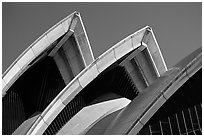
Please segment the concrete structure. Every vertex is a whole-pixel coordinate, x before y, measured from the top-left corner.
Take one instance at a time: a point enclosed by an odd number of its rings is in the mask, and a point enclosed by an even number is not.
[[[70,15],[58,23],[44,34],[19,56],[3,75],[2,81],[3,111],[3,134],[137,134],[148,121],[165,102],[191,77],[201,68],[201,49],[197,51],[191,57],[179,64],[174,68],[168,70],[152,30],[149,26],[145,27],[138,31],[132,34],[115,45],[95,60],[79,13],[75,12]],[[100,127],[100,132],[97,128]]]

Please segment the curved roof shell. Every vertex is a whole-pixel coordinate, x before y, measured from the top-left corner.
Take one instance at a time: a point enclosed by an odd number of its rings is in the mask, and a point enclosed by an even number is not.
[[[202,52],[200,47],[199,49],[198,49],[176,64],[172,69],[168,71],[153,84],[147,88],[141,93],[126,107],[115,117],[104,133],[105,134],[137,134],[140,130],[165,102],[183,85],[188,80],[199,70],[201,69],[202,65]]]
[[[3,97],[6,93],[5,92],[9,89],[16,80],[30,67],[31,67],[34,62],[40,58],[40,56],[48,50],[52,48],[53,48],[54,44],[53,43],[62,36],[65,35],[65,38],[67,38],[74,33],[75,37],[80,37],[80,34],[83,34],[88,46],[84,49],[82,44],[78,43],[78,46],[81,50],[82,57],[84,62],[85,66],[88,66],[94,59],[94,58],[88,38],[85,29],[79,12],[74,12],[56,24],[43,34],[36,40],[18,57],[9,67],[3,74],[2,79],[2,91]],[[56,45],[53,50],[50,54],[54,54],[60,47],[61,46],[60,44]]]
[[[42,134],[54,119],[73,98],[102,72],[117,61],[119,60],[132,51],[137,50],[142,46],[146,47],[154,64],[155,69],[158,77],[162,79],[166,72],[167,68],[152,29],[148,26],[147,26],[130,35],[116,44],[100,56],[98,58],[94,59],[92,51],[89,42],[87,47],[88,51],[81,52],[85,66],[85,68],[75,77],[71,81],[55,98],[40,115],[34,122],[26,134]],[[51,44],[64,35],[68,35],[80,33],[80,29],[76,27],[76,22],[80,20],[82,30],[86,37],[88,42],[88,39],[80,16],[78,12],[74,12],[51,28],[26,49],[14,62],[6,71],[3,75],[2,81],[3,83],[3,96],[9,88],[28,68],[32,66],[32,62],[34,61],[47,50],[50,48],[54,48],[50,54],[54,54],[60,47],[54,46]],[[186,79],[186,73],[190,76],[194,74],[199,67],[200,69],[200,57],[195,58],[191,63],[185,64],[188,65],[177,72],[175,69],[173,81],[180,84],[173,87],[176,88],[170,92],[165,92],[167,99],[171,96],[178,86],[179,87],[186,81],[184,80],[180,83],[181,79]],[[158,99],[153,106],[158,107],[157,102],[161,104],[165,102],[165,98],[163,96],[159,98],[159,100],[157,96],[154,97]],[[162,88],[171,87],[171,84],[175,84],[171,80],[170,84],[166,85]],[[157,110],[151,106],[148,111]],[[148,115],[144,115],[142,118],[149,119]],[[79,48],[82,45],[78,44]],[[147,116],[148,118],[144,118]]]
[[[157,72],[158,77],[162,76],[167,70],[167,68],[156,40],[152,30],[149,26],[147,26],[127,37],[115,45],[100,56],[96,59],[88,66],[77,75],[55,98],[43,112],[41,115],[35,122],[27,134],[43,134],[43,133],[51,123],[58,114],[62,111],[65,106],[65,104],[69,103],[76,95],[92,81],[101,73],[110,66],[123,57],[132,51],[137,49],[138,48],[143,45],[143,46],[147,47],[148,50],[154,63],[155,68]]]

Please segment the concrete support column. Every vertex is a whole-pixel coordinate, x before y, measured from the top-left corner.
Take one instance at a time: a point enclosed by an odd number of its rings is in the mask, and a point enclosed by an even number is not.
[[[145,79],[148,85],[151,85],[155,80],[156,78],[157,80],[157,73],[155,68],[154,67],[153,60],[151,59],[147,49],[146,47],[144,50],[137,54],[135,58],[134,58],[136,62],[137,62],[139,67],[141,68],[141,72],[143,75],[143,76]]]
[[[73,75],[72,71],[68,62],[64,56],[63,58],[63,55],[58,51],[54,56],[54,60],[57,66],[59,71],[60,71],[60,73],[66,85],[72,80],[74,76]]]

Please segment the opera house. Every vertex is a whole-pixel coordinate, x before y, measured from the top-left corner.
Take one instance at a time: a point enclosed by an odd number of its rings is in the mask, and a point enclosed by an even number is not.
[[[25,135],[40,134],[47,135],[51,135],[55,134],[60,135],[74,135],[78,134],[95,135],[131,135],[152,134],[177,135],[202,134],[202,51],[201,47],[190,54],[180,61],[173,68],[167,68],[155,36],[151,27],[147,26],[130,35],[116,44],[97,58],[94,58],[90,44],[79,12],[74,12],[59,22],[42,35],[27,48],[10,66],[4,73],[2,77],[2,134]]]

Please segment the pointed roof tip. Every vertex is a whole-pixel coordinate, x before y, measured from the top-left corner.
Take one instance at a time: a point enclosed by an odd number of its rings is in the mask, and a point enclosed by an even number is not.
[[[74,13],[78,13],[78,11],[76,9],[73,13],[76,14]]]
[[[144,27],[149,28],[149,27],[152,28],[148,25],[147,25]]]
[[[151,31],[152,29],[153,28],[148,25],[147,24],[145,28],[147,29],[145,30]]]
[[[76,10],[75,12],[74,10],[74,14],[78,16],[80,16],[80,12]]]
[[[145,25],[147,26],[144,26],[138,30],[145,29],[147,31],[152,31],[152,27],[149,26],[149,25]]]

